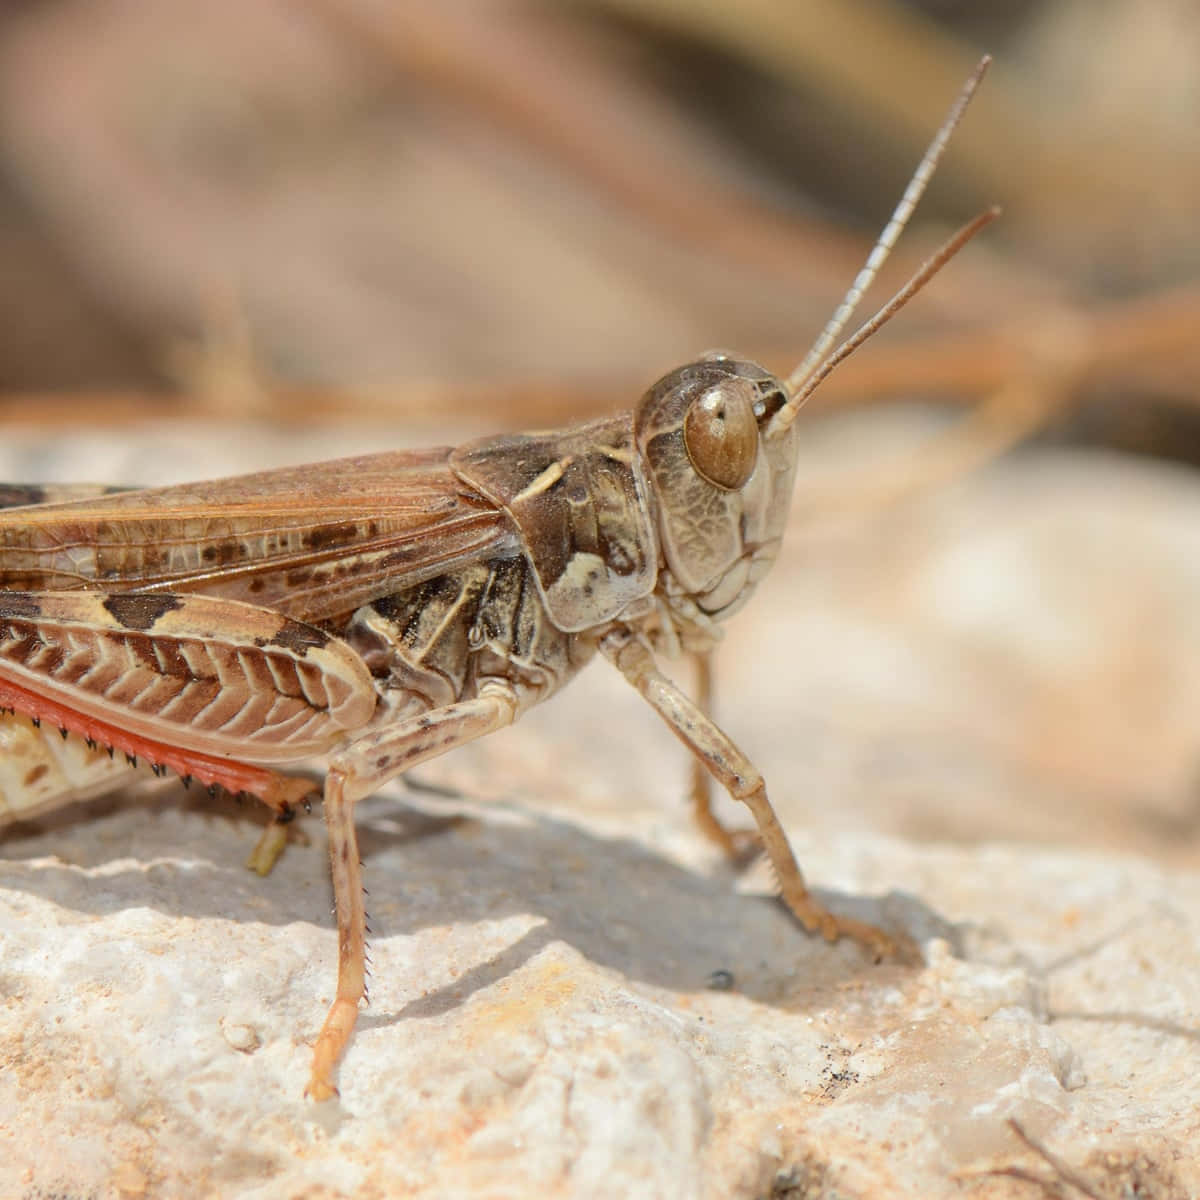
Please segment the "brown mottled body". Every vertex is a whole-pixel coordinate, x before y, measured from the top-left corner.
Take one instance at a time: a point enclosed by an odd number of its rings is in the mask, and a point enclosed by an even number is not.
[[[457,448],[385,453],[213,482],[107,494],[90,487],[61,500],[21,487],[0,489],[0,710],[0,824],[117,784],[122,761],[139,762],[263,798],[283,823],[312,786],[279,770],[319,755],[328,761],[323,794],[339,939],[337,993],[316,1042],[308,1093],[319,1100],[334,1095],[333,1070],[350,1036],[365,987],[365,913],[353,814],[355,802],[419,762],[509,724],[568,682],[597,652],[614,664],[730,795],[748,805],[791,912],[810,930],[856,938],[878,956],[894,947],[887,934],[829,912],[810,896],[754,765],[657,667],[656,656],[709,655],[725,620],[744,604],[776,556],[786,522],[798,450],[796,412],[822,377],[922,285],[990,216],[972,223],[873,321],[828,358],[825,354],[912,207],[980,75],[981,66],[927,154],[868,265],[805,363],[785,381],[748,362],[712,354],[669,373],[649,389],[633,413],[550,433],[489,437]],[[730,851],[738,845],[695,792],[700,827]],[[281,846],[277,825],[251,861],[266,870]]]

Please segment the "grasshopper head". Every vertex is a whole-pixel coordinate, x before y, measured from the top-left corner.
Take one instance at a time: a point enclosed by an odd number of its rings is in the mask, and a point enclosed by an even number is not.
[[[898,311],[971,238],[998,215],[998,208],[982,213],[948,240],[877,314],[835,350],[831,350],[912,213],[990,60],[986,56],[976,67],[921,160],[891,218],[843,300],[802,363],[783,381],[758,366],[717,352],[665,375],[645,395],[634,417],[635,442],[656,503],[661,553],[674,587],[688,595],[706,615],[720,620],[741,606],[772,563],[786,522],[798,452],[795,418],[801,407],[831,371]]]
[[[958,231],[916,272],[896,295],[852,336],[831,350],[904,226],[989,62],[985,57],[973,73],[927,151],[860,273],[803,362],[783,381],[756,365],[716,352],[660,378],[644,397],[634,417],[635,442],[656,503],[661,552],[673,585],[688,596],[709,616],[720,620],[740,607],[773,562],[786,522],[798,453],[795,417],[806,401],[831,371],[907,303],[961,247],[998,215],[999,209],[988,209]]]
[[[655,499],[661,551],[671,578],[709,615],[721,619],[741,606],[773,560],[787,517],[797,456],[796,425],[776,432],[770,424],[789,402],[784,384],[757,365],[716,353],[670,372],[651,387],[642,400],[634,417],[635,441]]]

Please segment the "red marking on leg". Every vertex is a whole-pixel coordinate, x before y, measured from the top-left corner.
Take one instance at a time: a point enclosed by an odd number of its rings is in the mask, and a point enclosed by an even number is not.
[[[286,811],[312,789],[308,781],[289,778],[272,770],[212,756],[143,737],[71,708],[8,680],[0,679],[0,707],[11,709],[134,757],[145,759],[149,763],[166,767],[183,777],[190,776],[205,784],[214,784],[234,793],[245,792],[257,797],[276,811]]]

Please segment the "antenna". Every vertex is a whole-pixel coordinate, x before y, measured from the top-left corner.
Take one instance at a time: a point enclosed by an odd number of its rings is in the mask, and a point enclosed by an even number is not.
[[[996,205],[978,215],[962,227],[935,252],[888,302],[818,366],[772,421],[768,431],[769,436],[782,432],[790,426],[795,415],[820,384],[839,364],[883,326],[914,296],[978,233],[998,217],[1002,210]]]
[[[800,405],[814,389],[808,385],[814,374],[823,380],[832,368],[880,327],[929,280],[936,271],[981,229],[998,215],[999,210],[993,209],[977,218],[946,243],[876,317],[865,325],[827,361],[822,360],[850,320],[863,296],[884,264],[931,179],[951,137],[991,62],[991,56],[983,56],[969,77],[918,165],[894,211],[844,298],[801,363],[786,379],[785,387],[791,398],[771,423],[773,433],[781,433],[790,426]]]

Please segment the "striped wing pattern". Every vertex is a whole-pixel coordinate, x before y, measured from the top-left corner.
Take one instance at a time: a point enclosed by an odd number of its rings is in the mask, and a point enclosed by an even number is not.
[[[368,723],[377,702],[372,679],[360,658],[335,637],[262,608],[208,597],[135,594],[104,595],[76,591],[35,593],[0,592],[0,685],[7,681],[76,712],[116,724],[143,737],[211,755],[226,755],[264,762],[289,761],[324,752],[347,733]]]

